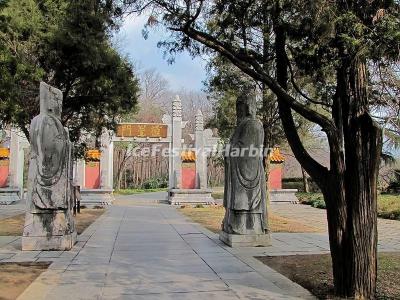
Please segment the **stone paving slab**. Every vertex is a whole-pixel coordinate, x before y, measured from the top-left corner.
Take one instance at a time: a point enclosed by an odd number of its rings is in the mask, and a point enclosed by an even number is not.
[[[315,299],[309,292],[255,259],[248,251],[237,254],[220,242],[216,236],[191,223],[173,207],[162,205],[136,205],[130,206],[125,202],[120,206],[113,206],[90,227],[80,238],[80,242],[69,252],[49,254],[38,252],[36,259],[48,259],[54,261],[48,270],[40,275],[34,283],[21,295],[19,299],[176,299],[267,299]]]
[[[25,213],[26,209],[26,204],[25,200],[22,200],[14,204],[8,205],[0,205],[0,220],[8,218],[21,214]]]
[[[0,262],[53,262],[47,271],[41,274],[35,282],[21,295],[20,299],[181,299],[252,299],[314,299],[309,292],[254,258],[256,256],[263,256],[329,253],[329,241],[326,233],[276,233],[272,235],[272,246],[264,248],[253,248],[233,249],[226,246],[220,241],[217,235],[198,225],[189,221],[173,208],[165,205],[144,204],[152,195],[146,195],[144,201],[140,200],[132,203],[125,197],[119,206],[112,207],[78,237],[78,242],[71,251],[39,251],[21,252],[21,237],[0,237]],[[278,214],[292,218],[307,218],[319,226],[326,226],[325,211],[305,206],[279,203]],[[379,220],[379,251],[400,251],[400,238],[397,231],[400,221]],[[272,209],[276,211],[276,205],[272,205]]]

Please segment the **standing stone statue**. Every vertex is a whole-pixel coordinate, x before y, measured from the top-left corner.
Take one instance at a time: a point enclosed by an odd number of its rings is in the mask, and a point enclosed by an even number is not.
[[[270,238],[267,220],[266,191],[266,182],[263,161],[263,150],[264,132],[262,123],[256,118],[256,102],[255,97],[249,93],[243,93],[237,100],[237,126],[230,141],[225,150],[225,179],[224,206],[226,210],[219,239],[230,246],[235,247],[270,246]]]
[[[41,82],[40,87],[40,114],[32,120],[30,130],[30,141],[31,147],[28,180],[27,211],[22,242],[22,250],[70,250],[76,242],[76,233],[72,210],[73,206],[71,189],[72,183],[71,145],[68,132],[63,126],[60,120],[61,116],[63,96],[61,91]]]

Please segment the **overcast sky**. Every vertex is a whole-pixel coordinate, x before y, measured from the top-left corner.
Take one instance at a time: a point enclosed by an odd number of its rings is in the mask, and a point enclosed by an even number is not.
[[[182,89],[200,91],[203,86],[202,81],[207,77],[204,69],[205,63],[203,59],[199,58],[192,59],[188,53],[181,53],[177,55],[173,64],[168,64],[167,60],[163,58],[163,50],[157,47],[157,42],[163,39],[167,34],[164,30],[151,31],[147,40],[143,38],[142,30],[147,20],[145,16],[140,17],[130,17],[126,18],[125,23],[116,37],[117,46],[123,54],[127,54],[130,58],[141,70],[150,69],[156,69],[163,77],[169,81],[172,89],[177,90]]]

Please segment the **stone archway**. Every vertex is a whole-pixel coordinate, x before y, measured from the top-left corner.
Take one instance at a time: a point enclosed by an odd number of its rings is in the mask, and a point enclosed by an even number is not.
[[[0,149],[0,180],[1,184],[0,189],[0,204],[12,204],[22,199],[24,195],[24,164],[25,160],[24,149],[29,148],[29,142],[21,131],[15,128],[11,128],[5,131],[5,138],[2,146]]]
[[[215,202],[211,195],[211,191],[208,187],[207,180],[207,149],[215,145],[218,139],[212,137],[209,130],[204,130],[204,123],[201,111],[197,112],[195,120],[196,125],[195,130],[195,145],[194,149],[184,149],[195,152],[195,172],[186,172],[184,176],[194,176],[193,181],[196,183],[190,186],[190,190],[183,185],[182,170],[182,155],[183,151],[182,132],[186,122],[182,121],[182,104],[178,95],[172,102],[172,116],[164,115],[163,119],[163,123],[124,123],[118,124],[116,133],[111,135],[105,130],[101,138],[100,160],[99,158],[100,185],[98,189],[85,188],[85,168],[86,164],[83,160],[77,162],[75,170],[75,184],[84,187],[81,189],[82,199],[82,204],[90,206],[111,204],[113,200],[113,165],[114,143],[119,142],[147,143],[168,144],[168,163],[169,167],[168,176],[169,203],[176,205],[189,203],[210,204]]]

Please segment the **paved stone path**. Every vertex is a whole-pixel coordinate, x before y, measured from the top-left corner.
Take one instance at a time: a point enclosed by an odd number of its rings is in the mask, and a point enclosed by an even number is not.
[[[250,252],[233,251],[218,241],[217,236],[188,221],[175,209],[169,206],[160,204],[143,204],[148,196],[135,196],[136,201],[123,197],[80,236],[79,241],[72,251],[64,252],[28,252],[19,254],[37,261],[54,261],[48,270],[39,276],[37,280],[23,293],[19,299],[175,299],[219,299],[315,299],[307,291],[255,259]],[[8,245],[9,249],[17,246],[18,240]]]
[[[231,249],[220,242],[217,235],[186,219],[175,208],[161,204],[166,196],[165,192],[130,196],[119,196],[115,206],[111,207],[78,238],[78,242],[72,251],[36,252],[21,252],[21,239],[17,237],[0,237],[0,262],[15,262],[48,261],[54,263],[21,295],[20,299],[173,299],[314,299],[307,291],[258,261],[254,256],[275,255],[316,254],[330,252],[327,233],[277,233],[272,235],[272,246],[264,248]],[[270,208],[277,214],[304,222],[308,221],[310,226],[326,229],[325,211],[307,206],[279,204]],[[399,221],[379,220],[380,243],[379,251],[400,251]]]
[[[0,220],[7,218],[9,218],[19,214],[25,213],[26,209],[26,205],[25,200],[21,200],[23,201],[19,201],[17,204],[7,205],[0,205]]]

